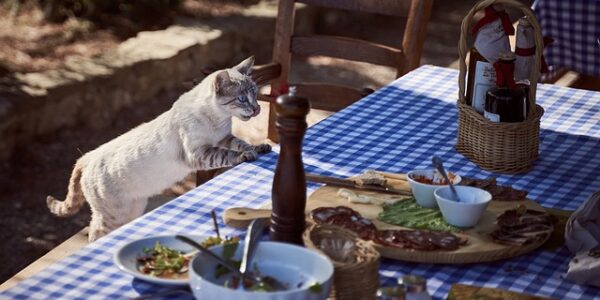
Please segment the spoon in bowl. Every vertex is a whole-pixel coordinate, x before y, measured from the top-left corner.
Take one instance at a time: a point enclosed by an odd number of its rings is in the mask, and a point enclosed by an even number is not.
[[[444,178],[449,184],[449,186],[452,192],[453,200],[457,202],[461,202],[457,192],[452,181],[448,177],[444,167],[442,159],[439,156],[435,155],[432,158],[432,163],[433,165],[436,169]]]
[[[242,274],[238,268],[236,268],[224,259],[219,256],[212,251],[196,242],[193,240],[185,236],[179,235],[175,235],[176,239],[180,240],[194,247],[200,251],[200,252],[204,253],[217,261],[226,268],[234,273],[238,276],[242,277]]]
[[[239,271],[244,275],[242,276],[247,276],[250,262],[254,254],[257,245],[260,239],[265,226],[264,222],[260,219],[255,219],[249,224],[247,232],[244,242],[244,246],[242,258]]]
[[[274,278],[267,276],[266,277],[258,276],[249,270],[250,263],[253,257],[256,248],[261,239],[262,233],[268,221],[264,219],[254,219],[249,226],[245,237],[243,253],[239,271],[242,273],[242,279],[247,278],[253,279],[258,285],[267,286],[276,291],[287,289],[283,284]],[[245,288],[242,283],[238,289],[244,290]]]

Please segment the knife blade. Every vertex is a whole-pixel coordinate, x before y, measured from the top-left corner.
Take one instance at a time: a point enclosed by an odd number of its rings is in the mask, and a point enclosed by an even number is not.
[[[345,179],[341,178],[318,175],[312,174],[306,174],[306,180],[311,182],[328,184],[329,185],[341,187],[346,187],[356,189],[394,194],[402,195],[407,196],[412,196],[411,192],[387,186],[369,185],[359,185],[354,181],[350,179]]]

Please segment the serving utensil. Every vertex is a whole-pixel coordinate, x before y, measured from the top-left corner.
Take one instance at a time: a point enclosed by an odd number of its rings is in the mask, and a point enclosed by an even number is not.
[[[444,167],[442,159],[439,156],[435,155],[432,158],[432,162],[433,166],[437,169],[448,183],[452,192],[452,196],[454,201],[461,202],[457,192],[452,181],[448,177]]]
[[[242,272],[241,283],[238,287],[238,290],[246,290],[243,283],[243,279],[249,278],[257,284],[261,284],[270,286],[275,290],[284,290],[286,287],[280,282],[274,278],[270,278],[268,282],[261,276],[256,276],[249,268],[250,264],[257,246],[260,241],[262,233],[266,225],[267,220],[261,219],[254,219],[248,227],[247,233],[245,237],[243,253],[239,271]]]
[[[218,262],[241,279],[237,289],[240,290],[246,290],[244,286],[244,279],[249,279],[256,285],[265,285],[266,281],[263,277],[257,275],[251,272],[247,272],[247,265],[244,269],[244,273],[241,268],[237,269],[224,259],[209,249],[201,245],[188,237],[180,235],[176,235],[176,239],[180,240],[196,248]],[[256,238],[259,228],[262,231],[260,227],[264,228],[264,226],[260,220],[255,220],[254,224],[260,224],[256,226],[255,232],[252,236],[250,231],[247,236],[251,236],[249,241],[246,238],[245,243],[249,242],[254,244],[260,238]],[[285,285],[274,278],[270,278],[267,285],[271,287],[275,290],[285,290]],[[246,253],[246,245],[243,252]],[[248,264],[248,258],[245,263]],[[254,249],[250,252],[253,253]]]
[[[242,274],[239,269],[236,268],[224,259],[207,248],[203,246],[191,239],[185,236],[180,235],[176,235],[176,239],[180,240],[196,248],[201,252],[204,253],[217,261],[226,268],[237,275],[241,277],[243,275]]]
[[[219,240],[221,239],[218,225],[216,213],[214,209],[212,210],[211,211],[211,216],[213,221],[214,229],[216,233],[217,237]]]
[[[354,180],[348,179],[311,174],[306,174],[306,180],[311,182],[327,184],[333,186],[344,187],[363,190],[381,192],[401,195],[408,196],[412,196],[411,192],[387,186],[369,185],[361,185],[357,184]]]
[[[265,226],[265,222],[261,219],[254,219],[248,227],[247,233],[245,237],[243,254],[242,259],[240,266],[240,271],[244,277],[248,275],[248,267],[251,260],[254,254],[254,252],[259,241],[262,233]]]

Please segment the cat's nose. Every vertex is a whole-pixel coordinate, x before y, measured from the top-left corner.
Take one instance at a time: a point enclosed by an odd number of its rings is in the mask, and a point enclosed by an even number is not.
[[[252,116],[253,117],[257,116],[260,112],[261,110],[260,106],[257,106],[254,110]]]

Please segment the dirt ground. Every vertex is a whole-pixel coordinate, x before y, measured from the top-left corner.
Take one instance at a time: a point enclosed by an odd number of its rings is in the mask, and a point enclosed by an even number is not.
[[[75,126],[41,138],[18,150],[9,161],[0,162],[0,228],[5,228],[0,233],[0,257],[5,262],[0,270],[0,283],[5,280],[87,225],[89,221],[89,210],[85,207],[74,218],[62,219],[50,215],[45,204],[45,195],[52,195],[62,199],[65,195],[67,183],[74,162],[81,154],[91,150],[141,123],[152,119],[170,107],[180,94],[184,91],[182,87],[162,92],[140,106],[123,110],[114,116],[113,123],[107,128],[99,130],[83,126]],[[460,21],[475,1],[463,0],[459,1],[436,1],[423,56],[422,63],[426,63],[447,66],[457,59],[456,46]],[[332,75],[339,75],[351,83],[360,82],[366,86],[378,87],[392,80],[394,76],[392,71],[384,69],[374,69],[364,65],[339,64],[336,60],[317,58],[309,60],[310,64],[296,69],[295,78],[328,78]],[[236,13],[236,8],[222,6],[209,8],[196,6],[192,3],[188,8],[188,14],[200,16]],[[330,24],[324,22],[325,29],[335,25],[347,32],[362,34],[369,33],[370,29],[354,23],[350,20],[339,19]],[[238,133],[254,142],[264,135],[265,123],[259,120]],[[80,46],[88,49],[98,47],[94,42],[105,43],[101,47],[109,47],[119,41],[115,36],[97,41],[84,41]],[[192,186],[191,177],[185,185],[176,186],[166,194],[173,195],[184,192]],[[369,26],[397,28],[398,21],[388,19]],[[38,63],[45,68],[60,65],[60,58],[50,62]],[[397,36],[385,35],[375,36],[376,40],[384,41],[392,39],[398,40]],[[4,51],[2,47],[2,31],[0,31],[0,62]],[[21,65],[23,71],[36,70],[33,63],[29,63],[30,70]],[[57,30],[51,28],[47,31]]]
[[[48,22],[44,19],[42,10],[31,1],[14,1],[0,1],[0,78],[9,75],[14,72],[36,72],[63,67],[66,57],[75,56],[93,57],[115,48],[122,41],[135,35],[139,31],[164,29],[172,23],[175,16],[186,16],[199,18],[224,16],[241,12],[245,5],[253,4],[258,1],[246,0],[229,0],[225,1],[203,0],[183,0],[179,8],[166,12],[157,18],[135,22],[121,15],[97,14],[92,21],[87,19],[71,17],[61,23]],[[13,5],[19,2],[24,2],[20,5]]]

